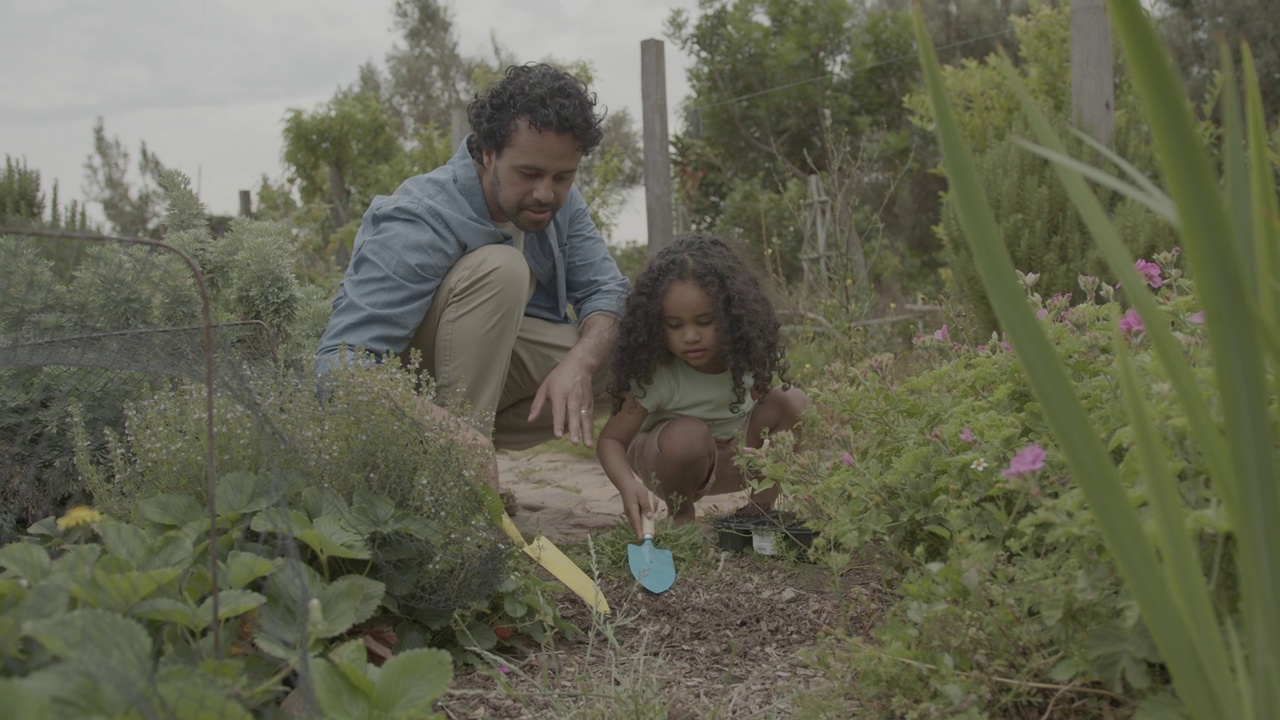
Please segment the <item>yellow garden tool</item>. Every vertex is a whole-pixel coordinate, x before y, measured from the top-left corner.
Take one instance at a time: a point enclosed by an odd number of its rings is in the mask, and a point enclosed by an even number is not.
[[[542,535],[538,535],[532,543],[526,543],[522,535],[507,513],[503,511],[502,526],[504,531],[520,549],[549,571],[552,575],[580,597],[597,612],[604,614],[610,614],[610,608],[601,591],[592,579],[567,556]]]

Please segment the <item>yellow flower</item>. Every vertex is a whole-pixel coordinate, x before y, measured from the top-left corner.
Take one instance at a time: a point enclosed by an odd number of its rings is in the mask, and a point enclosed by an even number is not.
[[[60,518],[56,522],[58,529],[63,530],[70,528],[91,524],[102,520],[104,516],[101,512],[93,509],[86,505],[78,504],[73,506]]]

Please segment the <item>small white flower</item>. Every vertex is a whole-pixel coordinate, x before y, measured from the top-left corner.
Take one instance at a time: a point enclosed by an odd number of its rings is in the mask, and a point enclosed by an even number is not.
[[[980,457],[972,462],[970,467],[974,470],[981,472],[987,468],[987,464],[984,458]]]

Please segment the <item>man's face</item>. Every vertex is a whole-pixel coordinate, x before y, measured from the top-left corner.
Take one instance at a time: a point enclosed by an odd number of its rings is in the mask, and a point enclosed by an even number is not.
[[[496,222],[509,221],[523,232],[537,232],[546,228],[555,213],[562,205],[573,183],[582,157],[576,140],[570,133],[542,132],[532,128],[520,119],[501,153],[486,149],[482,155],[484,169],[481,173],[481,180],[492,219]]]

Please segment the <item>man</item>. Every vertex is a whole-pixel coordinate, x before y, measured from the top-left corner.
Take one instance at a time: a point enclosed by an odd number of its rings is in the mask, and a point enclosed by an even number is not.
[[[357,347],[379,359],[421,351],[425,370],[435,379],[437,397],[466,400],[497,448],[522,449],[567,434],[571,441],[591,445],[596,407],[605,412],[610,405],[605,391],[608,357],[628,286],[592,220],[574,181],[581,159],[595,149],[603,136],[603,115],[595,114],[595,98],[581,81],[546,64],[511,66],[496,84],[473,100],[467,111],[473,133],[445,166],[405,181],[393,195],[374,197],[356,237],[351,260],[334,302],[332,317],[317,349],[317,373],[349,360]],[[496,485],[496,463],[489,482]]]

